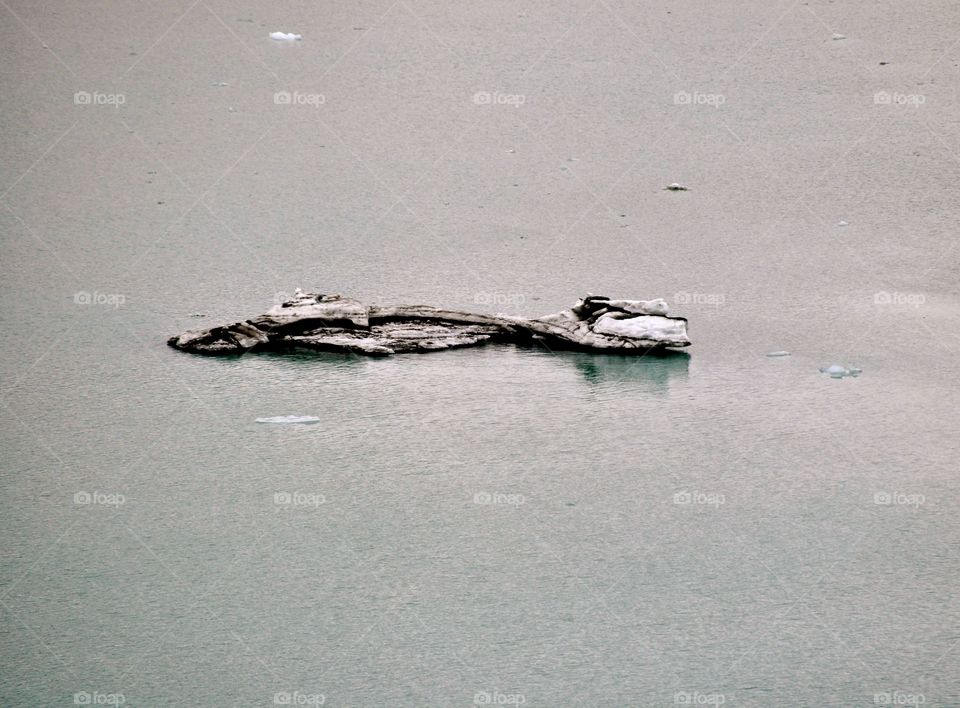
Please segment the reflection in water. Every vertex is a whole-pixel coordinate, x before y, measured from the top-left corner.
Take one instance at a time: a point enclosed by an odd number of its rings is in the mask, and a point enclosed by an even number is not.
[[[667,351],[639,355],[595,354],[587,352],[560,352],[556,355],[572,362],[589,385],[634,384],[645,384],[651,391],[665,393],[668,389],[671,378],[687,378],[690,356],[687,352]]]
[[[215,356],[203,356],[202,359],[217,362],[230,368],[234,368],[241,365],[248,366],[255,362],[273,367],[278,366],[285,369],[308,366],[331,369],[341,369],[345,367],[354,367],[362,365],[370,361],[370,357],[350,353],[330,352],[322,352],[306,350],[296,350],[287,352],[261,351]]]
[[[508,368],[517,364],[509,359],[520,349],[524,356],[544,357],[551,362],[558,363],[565,368],[571,364],[590,386],[640,385],[654,393],[667,393],[671,379],[687,378],[690,358],[687,352],[670,350],[648,352],[644,354],[607,354],[573,350],[550,350],[544,347],[520,347],[493,344],[477,349],[458,349],[430,354],[423,360],[419,355],[411,354],[383,359],[373,359],[360,355],[309,351],[280,353],[276,352],[263,352],[215,357],[200,357],[207,361],[213,361],[228,368],[249,371],[249,367],[302,376],[307,371],[323,370],[328,372],[352,370],[355,374],[364,370],[364,366],[375,362],[380,365],[400,362],[423,374],[423,364],[430,363],[448,365],[449,357],[463,357],[472,353],[484,356],[492,352]],[[431,370],[430,375],[437,375],[437,371]]]

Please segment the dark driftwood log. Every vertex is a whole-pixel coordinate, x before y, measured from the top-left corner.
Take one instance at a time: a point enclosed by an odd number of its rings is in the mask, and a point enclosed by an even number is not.
[[[478,345],[488,342],[524,342],[538,338],[548,345],[606,351],[637,351],[690,346],[685,318],[667,316],[666,301],[611,300],[605,297],[588,295],[570,309],[551,315],[532,319],[502,315],[487,315],[420,305],[369,306],[339,295],[304,294],[298,291],[294,298],[275,307],[260,317],[231,325],[185,332],[168,340],[170,346],[186,351],[204,354],[235,354],[258,350],[281,351],[295,349],[351,352],[375,356],[409,352],[423,352]]]

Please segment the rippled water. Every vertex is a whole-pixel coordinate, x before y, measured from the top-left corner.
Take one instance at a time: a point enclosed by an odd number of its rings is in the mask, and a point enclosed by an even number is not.
[[[2,531],[0,704],[18,706],[125,700],[127,705],[576,705],[960,705],[957,479],[958,336],[957,163],[955,8],[676,5],[370,3],[360,7],[207,2],[139,7],[109,1],[88,9],[11,1],[4,26],[2,224]],[[586,291],[624,298],[667,297],[674,313],[690,318],[691,349],[668,357],[626,357],[501,346],[373,360],[337,355],[198,358],[165,347],[169,334],[256,315],[297,286],[383,303],[413,302],[533,315],[560,310]],[[71,103],[80,90],[125,93],[120,108]],[[279,89],[323,93],[322,107],[274,104]],[[922,106],[875,104],[880,89],[925,95]],[[723,95],[722,106],[676,104],[679,91]],[[525,96],[522,105],[473,102],[477,91]],[[257,417],[317,416],[315,425],[258,425]],[[833,379],[817,370],[835,363],[864,369],[858,378]],[[265,38],[270,30],[302,32],[303,41],[281,46]],[[662,190],[679,179],[690,192]]]

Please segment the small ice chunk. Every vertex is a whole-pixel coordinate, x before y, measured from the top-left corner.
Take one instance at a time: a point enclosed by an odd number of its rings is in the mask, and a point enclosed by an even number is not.
[[[841,227],[845,227],[849,225],[849,223],[848,222],[844,220],[840,220],[837,224],[837,226]]]
[[[688,188],[676,182],[674,182],[667,186],[665,189],[669,191],[688,191]]]
[[[767,353],[766,357],[781,357],[790,356],[790,352],[780,350],[782,351],[776,351]]]
[[[846,377],[857,377],[862,371],[860,368],[854,367],[847,368],[838,364],[834,364],[828,367],[818,369],[822,373],[826,373],[832,378],[840,379]]]
[[[302,39],[302,35],[291,33],[287,33],[276,31],[269,34],[271,39],[279,41],[298,41]]]
[[[312,416],[284,415],[286,416],[278,416],[257,418],[255,422],[262,423],[289,424],[310,424],[319,422],[320,418]]]
[[[229,84],[226,82],[219,81],[221,82],[214,82],[213,81],[212,86],[219,87],[227,87]]]
[[[834,33],[832,36],[833,41],[834,40],[841,40],[846,39],[846,36],[842,34],[838,33]]]

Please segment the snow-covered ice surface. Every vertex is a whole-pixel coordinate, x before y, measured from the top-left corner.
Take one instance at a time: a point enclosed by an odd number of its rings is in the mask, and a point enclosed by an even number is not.
[[[593,331],[602,334],[652,340],[671,340],[686,337],[684,322],[655,315],[643,315],[625,319],[618,319],[609,314],[600,317],[593,326]]]
[[[256,422],[261,423],[286,424],[308,424],[320,422],[320,418],[312,416],[307,416],[287,415],[285,416],[262,417],[256,419]]]
[[[609,306],[620,308],[628,312],[639,314],[661,315],[666,316],[669,312],[669,307],[667,301],[661,298],[649,301],[639,300],[608,300]]]

